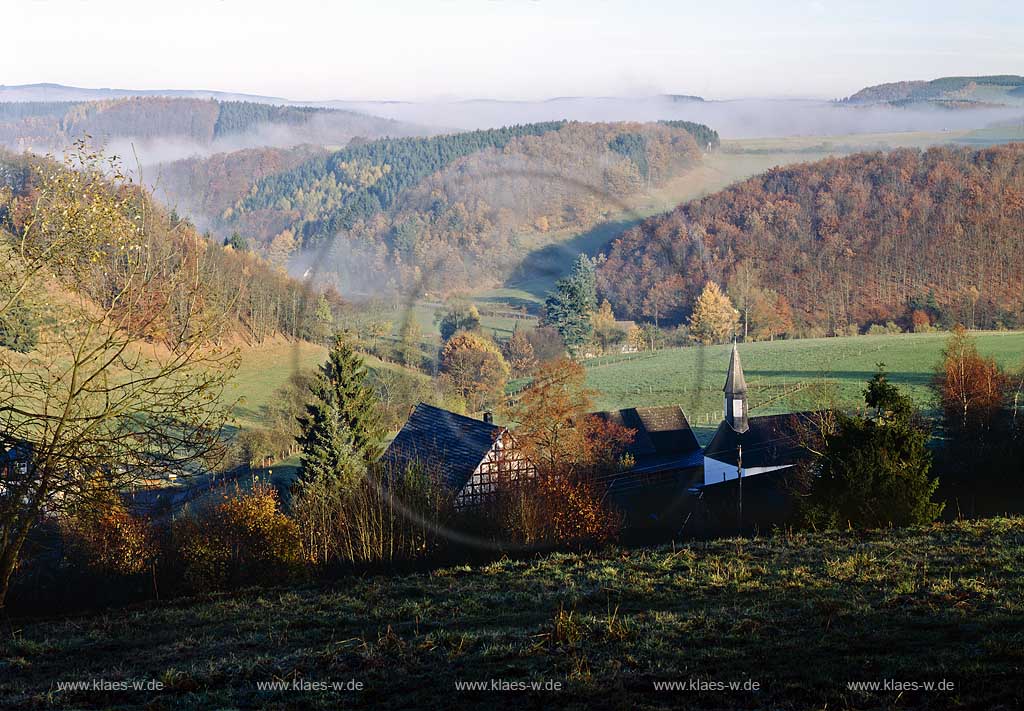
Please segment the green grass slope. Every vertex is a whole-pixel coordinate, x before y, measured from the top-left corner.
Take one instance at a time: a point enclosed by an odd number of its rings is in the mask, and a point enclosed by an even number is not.
[[[437,708],[487,705],[490,709],[558,707],[591,708],[962,708],[1017,709],[1024,701],[1024,518],[1005,518],[896,531],[791,535],[584,554],[564,554],[396,577],[349,578],[332,590],[316,587],[254,591],[158,604],[76,618],[18,622],[0,638],[0,706],[148,709],[253,708]],[[58,691],[58,684],[79,681],[153,681],[164,683],[162,691]],[[953,683],[943,691],[850,690],[848,682]],[[527,685],[520,691],[460,691],[457,685],[473,681],[490,687],[493,681]],[[293,690],[294,683],[361,683],[362,690]],[[704,690],[657,690],[661,682],[704,683]],[[284,682],[289,690],[260,690],[267,682]]]
[[[884,362],[892,381],[905,388],[925,409],[932,405],[928,381],[940,361],[949,333],[929,333],[795,340],[741,344],[739,350],[750,390],[750,405],[755,415],[807,409],[835,403],[844,408],[855,408],[863,403],[861,392],[879,362]],[[600,392],[596,403],[603,409],[648,405],[681,404],[694,425],[715,428],[721,419],[722,393],[731,345],[693,347],[599,358],[587,362],[588,386]],[[1024,366],[1024,332],[975,332],[974,336],[981,354],[993,357],[1003,366],[1014,370]]]

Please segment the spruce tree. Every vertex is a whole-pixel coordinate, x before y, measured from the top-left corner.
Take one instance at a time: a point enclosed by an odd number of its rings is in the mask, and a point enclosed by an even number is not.
[[[581,347],[589,343],[593,335],[592,313],[597,309],[596,279],[593,261],[582,253],[575,262],[571,273],[566,277],[557,281],[555,290],[548,295],[545,304],[546,315],[544,319],[558,330],[570,352],[575,356]]]
[[[320,481],[334,481],[343,486],[352,483],[367,463],[374,461],[380,456],[384,433],[379,414],[379,405],[372,390],[365,382],[368,372],[362,357],[343,339],[339,337],[311,387],[313,401],[306,406],[307,415],[299,418],[301,433],[297,440],[302,447],[301,481],[305,482]]]
[[[930,476],[932,460],[927,445],[931,433],[923,425],[912,400],[889,381],[880,367],[864,392],[866,405],[874,411],[872,415],[851,417],[838,412],[836,431],[824,438],[824,452],[816,463],[816,473],[803,512],[806,521],[817,526],[844,528],[848,526],[867,528],[925,524],[934,520],[943,510],[943,504],[931,501],[939,481]]]

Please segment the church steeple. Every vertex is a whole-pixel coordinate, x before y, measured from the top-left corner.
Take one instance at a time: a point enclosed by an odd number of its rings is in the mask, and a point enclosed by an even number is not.
[[[736,343],[734,340],[726,382],[724,388],[724,406],[725,420],[735,432],[742,434],[746,432],[749,428],[748,420],[747,391],[745,380]]]

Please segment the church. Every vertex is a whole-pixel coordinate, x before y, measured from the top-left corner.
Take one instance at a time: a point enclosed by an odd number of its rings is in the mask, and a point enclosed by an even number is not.
[[[734,342],[724,389],[724,418],[711,441],[704,451],[703,485],[707,487],[736,479],[741,475],[746,478],[792,468],[807,455],[801,446],[800,423],[809,423],[812,413],[796,413],[750,417],[746,383],[737,346]]]

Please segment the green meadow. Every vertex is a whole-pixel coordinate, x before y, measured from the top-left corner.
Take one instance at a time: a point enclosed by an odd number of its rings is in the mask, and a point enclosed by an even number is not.
[[[14,708],[223,709],[447,708],[457,704],[491,708],[660,709],[1019,709],[1024,701],[1024,519],[998,518],[874,532],[780,533],[772,536],[508,559],[413,574],[350,576],[333,583],[205,595],[59,619],[20,620],[0,637],[0,706]],[[884,680],[932,685],[932,689],[884,689]],[[126,685],[70,690],[67,685],[97,680]],[[852,687],[863,682],[880,684],[878,690]]]
[[[739,344],[741,360],[750,390],[749,402],[753,415],[781,413],[833,405],[852,410],[862,404],[861,390],[880,362],[884,363],[891,380],[907,390],[922,408],[934,407],[929,381],[942,356],[949,333],[930,333],[791,340]],[[694,426],[704,429],[716,427],[721,417],[722,393],[731,345],[681,347],[634,354],[608,356],[587,361],[587,385],[597,392],[596,403],[602,409],[675,404],[681,405]],[[1024,367],[1024,332],[975,332],[974,336],[980,352],[1013,371]]]

